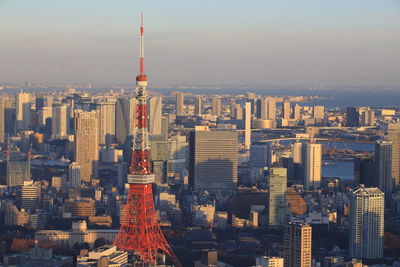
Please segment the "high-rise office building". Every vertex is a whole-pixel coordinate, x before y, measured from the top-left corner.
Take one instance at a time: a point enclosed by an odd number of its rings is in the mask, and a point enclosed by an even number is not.
[[[388,138],[392,143],[392,178],[394,181],[394,185],[397,186],[400,184],[400,123],[396,123],[396,124],[393,123],[388,125]]]
[[[16,129],[19,130],[25,130],[30,128],[31,122],[31,117],[30,115],[31,111],[30,98],[30,94],[21,92],[16,94],[15,99],[16,120]]]
[[[188,167],[187,164],[188,164],[187,160],[188,156],[188,142],[186,136],[182,136],[177,135],[173,136],[169,139],[169,153],[168,172],[171,173],[180,173]]]
[[[214,97],[212,100],[212,115],[217,115],[217,116],[221,115],[221,98],[219,97]]]
[[[375,169],[376,173],[375,178],[377,181],[377,186],[381,191],[385,193],[386,203],[389,203],[391,198],[393,187],[394,189],[394,182],[392,178],[392,141],[377,141],[375,144]]]
[[[115,102],[111,102],[106,101],[108,102],[102,102],[96,103],[96,108],[98,112],[99,116],[99,144],[105,145],[109,145],[115,143],[115,129],[116,131],[115,124]]]
[[[258,99],[256,102],[257,109],[256,110],[256,117],[265,120],[269,119],[271,120],[275,120],[276,118],[276,100],[275,98],[267,97],[268,98]]]
[[[285,119],[290,119],[291,115],[291,107],[290,102],[286,101],[285,100],[282,104],[282,118]]]
[[[234,118],[237,120],[242,120],[243,118],[243,110],[240,104],[235,104],[235,113]]]
[[[201,116],[202,114],[202,97],[198,96],[197,95],[195,102],[195,115],[197,116]]]
[[[63,139],[67,137],[67,122],[68,124],[67,115],[67,105],[62,103],[53,103],[52,108],[52,124],[51,122],[52,128],[52,136],[51,134],[52,139]]]
[[[115,122],[116,132],[116,140],[118,144],[124,144],[128,135],[133,135],[135,127],[136,102],[136,98],[121,98],[123,97],[117,99],[116,106]]]
[[[54,108],[45,106],[41,108],[41,109],[38,113],[38,125],[39,127],[43,127],[48,126],[49,128],[52,127],[52,121],[53,113],[53,109]]]
[[[291,156],[293,159],[293,163],[302,164],[302,148],[303,144],[300,142],[294,142],[291,146]]]
[[[297,104],[296,103],[293,107],[293,119],[298,120],[301,118],[301,106]]]
[[[285,224],[287,220],[287,201],[286,197],[287,185],[287,168],[271,168],[269,174],[267,181],[268,181],[269,193],[269,199],[268,212],[269,210],[268,222],[269,226],[280,226]]]
[[[244,110],[244,123],[245,127],[244,136],[244,147],[246,150],[250,149],[251,141],[251,104],[250,102],[246,102]]]
[[[350,195],[350,221],[349,250],[349,255],[351,258],[364,259],[381,259],[383,256],[384,228],[384,193],[376,187],[367,188],[362,185],[351,190]]]
[[[16,113],[14,107],[13,109],[13,104],[11,99],[10,98],[2,97],[4,106],[4,120],[5,134],[8,135],[12,135],[15,133],[16,125]]]
[[[161,135],[162,125],[162,98],[160,97],[151,97],[148,102],[149,108],[148,106],[149,114],[149,123],[148,121],[149,133],[151,135]]]
[[[237,174],[238,141],[236,132],[218,131],[211,131],[206,127],[199,127],[195,127],[195,131],[191,132],[189,144],[190,148],[190,161],[189,168],[190,182],[195,191],[208,190],[214,191],[217,190],[236,190]]]
[[[68,175],[69,181],[69,187],[74,188],[79,188],[81,185],[81,166],[76,162],[72,162],[69,166],[69,177]]]
[[[312,189],[319,189],[321,181],[322,173],[322,144],[318,144],[311,142],[302,145],[302,160],[304,172],[304,185],[307,190]]]
[[[267,118],[265,119],[275,120],[276,118],[276,99],[274,98],[267,98],[267,102],[268,106],[267,111]]]
[[[348,127],[359,127],[360,125],[360,118],[359,111],[357,107],[347,107],[346,110],[346,121],[345,126]]]
[[[31,172],[30,171],[30,161],[25,159],[13,159],[13,155],[11,155],[11,159],[7,160],[6,175],[7,186],[10,187],[20,186],[23,185],[24,181],[29,181],[30,179]]]
[[[91,182],[91,178],[96,178],[98,174],[99,148],[99,136],[98,132],[99,126],[99,116],[98,111],[93,111],[89,112],[76,112],[74,120],[75,124],[75,160],[81,167],[81,181],[86,182]]]
[[[155,183],[160,184],[166,183],[167,179],[167,164],[169,157],[169,141],[164,138],[164,136],[154,135],[149,138],[151,165],[152,172],[155,177]]]
[[[176,116],[183,116],[185,115],[184,110],[184,94],[182,92],[178,92],[177,94],[176,92]]]
[[[41,191],[41,187],[39,182],[35,182],[31,180],[29,181],[24,181],[22,186],[21,189],[21,200],[20,198],[21,208],[28,210],[33,210],[37,209],[40,203]]]
[[[325,115],[325,110],[324,106],[314,106],[313,109],[313,115],[314,119],[324,119]]]
[[[4,100],[2,96],[0,99],[0,144],[5,142],[5,115]]]
[[[272,150],[271,143],[253,143],[250,148],[250,156],[249,163],[250,167],[255,167],[259,168],[270,167],[271,165]]]
[[[363,184],[367,186],[368,187],[374,187],[378,186],[378,181],[376,177],[375,162],[373,158],[369,156],[361,156],[359,157],[355,157],[354,160],[354,183],[357,184]]]
[[[362,111],[361,120],[361,125],[364,126],[371,126],[375,125],[375,115],[374,110],[369,109]]]
[[[230,104],[230,117],[231,119],[235,119],[236,102],[234,99],[233,99],[231,99]]]
[[[51,108],[54,100],[53,101],[53,96],[47,95],[48,96],[43,96],[43,95],[41,96],[36,96],[36,102],[35,100],[36,106],[36,112],[38,112],[44,108],[44,107],[48,107]]]
[[[284,228],[284,267],[312,267],[312,228],[310,225],[303,223],[287,223]]]

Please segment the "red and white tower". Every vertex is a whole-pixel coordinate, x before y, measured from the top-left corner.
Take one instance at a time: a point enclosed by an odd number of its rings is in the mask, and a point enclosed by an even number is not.
[[[136,114],[136,131],[134,137],[130,170],[127,181],[130,185],[127,202],[120,230],[113,244],[120,249],[129,251],[140,257],[143,262],[151,266],[157,264],[158,253],[162,252],[169,257],[176,266],[182,266],[174,254],[162,233],[158,222],[153,197],[152,186],[155,176],[151,174],[150,165],[150,150],[148,140],[148,134],[147,95],[147,77],[144,73],[144,38],[143,13],[141,17],[140,40],[140,70],[139,74],[136,78],[136,97],[137,101]]]

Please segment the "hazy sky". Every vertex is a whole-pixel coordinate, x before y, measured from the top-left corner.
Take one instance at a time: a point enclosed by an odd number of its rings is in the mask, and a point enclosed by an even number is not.
[[[146,71],[151,83],[190,84],[329,85],[400,86],[400,0],[198,0],[161,0],[155,1],[109,0],[0,0],[0,82],[59,82],[134,83],[138,68],[138,32],[140,11],[145,12],[146,50]]]

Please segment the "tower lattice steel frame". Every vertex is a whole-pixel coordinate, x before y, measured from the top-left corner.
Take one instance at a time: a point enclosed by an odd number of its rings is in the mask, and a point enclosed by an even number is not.
[[[158,253],[162,252],[168,256],[176,266],[180,267],[182,266],[170,247],[161,230],[158,221],[153,198],[152,183],[154,183],[154,176],[151,172],[150,167],[150,150],[148,140],[147,90],[147,77],[144,73],[144,38],[143,13],[141,17],[140,40],[140,72],[136,79],[136,97],[137,101],[136,112],[136,131],[135,131],[130,169],[128,176],[129,190],[127,203],[125,207],[124,214],[120,229],[114,243],[117,248],[131,252],[140,257],[143,262],[151,266],[157,264]]]

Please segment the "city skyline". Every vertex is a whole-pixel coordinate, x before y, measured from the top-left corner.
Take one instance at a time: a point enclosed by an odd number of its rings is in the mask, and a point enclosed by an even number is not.
[[[387,1],[383,4],[372,1],[363,1],[362,6],[356,1],[337,1],[330,3],[308,0],[300,4],[293,1],[285,3],[273,3],[269,1],[255,1],[251,5],[237,1],[186,3],[156,1],[152,3],[138,3],[122,1],[117,5],[102,1],[52,3],[48,1],[20,3],[8,1],[0,1],[3,25],[13,25],[3,30],[0,45],[0,55],[7,64],[0,66],[0,83],[19,82],[121,83],[134,84],[134,75],[137,71],[136,67],[138,33],[135,29],[138,25],[137,15],[143,10],[148,18],[147,30],[149,34],[146,51],[147,68],[153,84],[161,83],[176,84],[297,85],[316,85],[396,86],[400,81],[396,71],[399,67],[399,55],[397,48],[400,42],[396,27],[400,19],[396,11],[400,6],[399,1]]]

